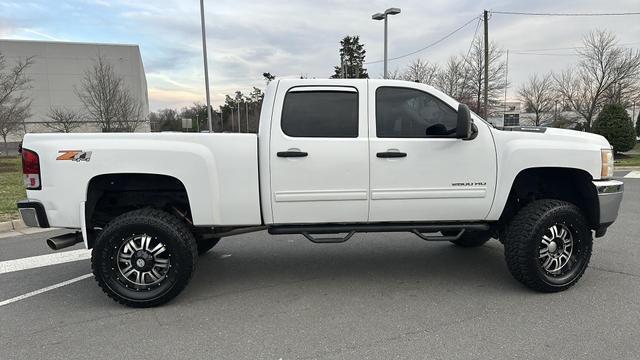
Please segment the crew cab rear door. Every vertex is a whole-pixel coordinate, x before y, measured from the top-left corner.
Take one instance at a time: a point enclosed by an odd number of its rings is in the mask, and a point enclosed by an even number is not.
[[[272,118],[270,144],[271,203],[274,223],[317,223],[340,222],[365,222],[368,218],[369,164],[368,157],[367,96],[367,80],[331,81],[331,86],[303,85],[298,82],[282,80],[278,86]]]
[[[454,137],[457,121],[457,103],[440,92],[427,85],[375,80],[369,80],[371,198],[369,222],[390,221],[464,221],[484,219],[490,210],[494,195],[496,176],[496,154],[492,135],[487,124],[479,119],[474,120],[479,132],[473,140],[464,140]]]

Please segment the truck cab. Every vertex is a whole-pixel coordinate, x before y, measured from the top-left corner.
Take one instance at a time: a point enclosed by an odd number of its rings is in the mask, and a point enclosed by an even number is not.
[[[296,81],[282,80],[277,86],[272,108],[264,107],[273,114],[271,120],[262,122],[259,135],[262,151],[270,149],[268,157],[261,158],[261,169],[269,168],[270,177],[261,176],[262,202],[272,204],[270,209],[263,209],[266,223],[300,223],[477,220],[484,220],[490,211],[496,184],[496,151],[488,124],[478,118],[473,119],[473,138],[463,139],[456,133],[458,106],[456,102],[437,90],[422,84],[383,80],[342,80],[331,82],[331,86],[306,85]]]

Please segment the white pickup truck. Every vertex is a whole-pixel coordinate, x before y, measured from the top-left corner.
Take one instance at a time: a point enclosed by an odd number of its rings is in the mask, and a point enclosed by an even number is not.
[[[266,89],[258,134],[131,133],[127,134],[26,134],[22,144],[23,170],[28,199],[17,203],[23,219],[28,226],[69,228],[77,232],[47,240],[54,250],[82,242],[92,251],[92,269],[99,286],[113,299],[128,306],[147,307],[162,304],[176,296],[187,284],[195,267],[197,256],[213,247],[222,237],[266,229],[271,234],[301,234],[316,243],[346,242],[356,232],[410,232],[427,241],[450,241],[460,247],[480,246],[493,237],[504,244],[507,267],[516,279],[528,287],[541,292],[559,292],[575,284],[583,274],[591,257],[593,236],[601,237],[617,217],[624,184],[613,179],[613,157],[610,144],[599,135],[551,128],[495,128],[444,93],[424,84],[391,80],[273,80]]]

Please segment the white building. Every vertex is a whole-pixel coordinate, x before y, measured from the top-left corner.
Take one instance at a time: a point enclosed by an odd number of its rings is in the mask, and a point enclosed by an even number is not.
[[[143,110],[143,116],[147,116],[149,111],[146,79],[143,65],[138,45],[79,43],[44,41],[6,40],[0,40],[0,52],[5,58],[8,67],[12,67],[16,60],[27,57],[33,56],[34,64],[27,70],[27,76],[32,79],[30,92],[32,100],[32,117],[26,121],[24,126],[27,132],[49,132],[42,124],[46,119],[47,114],[52,107],[61,107],[81,111],[83,106],[76,93],[76,89],[80,87],[84,72],[93,65],[95,60],[100,56],[111,64],[118,75],[122,77],[130,92],[140,100]],[[95,124],[89,124],[76,130],[80,132],[96,132],[103,131]],[[148,126],[140,131],[148,131]],[[11,140],[18,140],[18,136]]]

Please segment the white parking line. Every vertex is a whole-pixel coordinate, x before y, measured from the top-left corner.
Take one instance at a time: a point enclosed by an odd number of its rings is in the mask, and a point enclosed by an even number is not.
[[[22,300],[32,297],[39,294],[59,288],[79,281],[83,280],[92,276],[92,274],[86,274],[79,277],[75,278],[53,285],[31,292],[9,299],[0,302],[0,307]]]
[[[623,177],[626,178],[640,178],[640,171],[632,171]]]
[[[11,260],[0,262],[0,274],[48,266],[83,260],[91,258],[91,250],[82,249],[80,250],[75,250],[51,254]]]

